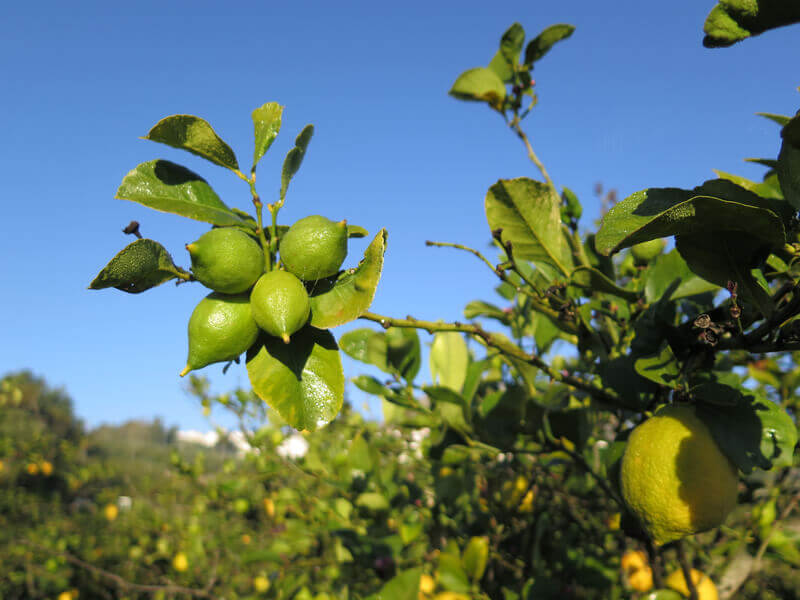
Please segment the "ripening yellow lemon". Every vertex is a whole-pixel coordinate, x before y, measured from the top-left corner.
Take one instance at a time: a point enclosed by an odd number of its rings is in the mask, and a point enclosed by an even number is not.
[[[266,513],[269,518],[274,518],[275,514],[275,506],[274,501],[270,498],[265,498],[263,501],[264,508]]]
[[[72,595],[69,591],[65,591],[63,592],[62,592],[58,595],[57,600],[72,600]]]
[[[430,575],[426,574],[422,574],[420,579],[419,592],[424,595],[433,593],[436,586],[435,580]]]
[[[40,463],[40,472],[45,476],[50,476],[53,472],[53,466],[50,462],[45,460]]]
[[[33,476],[37,475],[39,472],[39,467],[37,464],[33,463],[29,463],[26,468],[26,469],[28,473],[29,474]]]
[[[434,598],[434,600],[470,600],[470,597],[467,595],[450,591],[445,591],[437,594]]]
[[[179,552],[173,557],[172,565],[175,570],[179,572],[184,572],[188,569],[189,565],[188,560],[184,552]]]
[[[720,526],[735,505],[737,498],[737,470],[716,444],[709,429],[697,415],[693,406],[686,405],[670,405],[657,412],[654,416],[635,428],[630,437],[621,463],[621,487],[623,496],[629,508],[636,515],[655,543],[659,545]]]
[[[631,588],[638,592],[647,592],[653,588],[653,578],[652,569],[649,567],[645,567],[632,573],[627,576],[627,581]]]
[[[268,591],[270,587],[270,583],[268,578],[262,575],[253,578],[253,587],[257,593],[264,593]]]
[[[251,537],[249,534],[244,534],[241,536],[241,540],[243,544],[248,545],[252,542]]]
[[[691,568],[690,575],[697,591],[699,600],[718,600],[718,593],[716,587],[709,577],[700,571]],[[685,579],[682,570],[677,570],[669,575],[665,580],[665,584],[670,588],[680,593],[686,597],[689,597],[689,590]]]
[[[648,563],[647,555],[642,550],[637,550],[635,551],[629,551],[624,554],[621,559],[621,566],[624,572],[632,572],[647,567]]]
[[[108,504],[104,507],[103,511],[105,518],[109,521],[113,521],[117,518],[119,513],[118,508],[115,504]]]
[[[622,556],[621,565],[627,584],[636,591],[641,592],[646,592],[653,588],[653,576],[651,567],[648,564],[648,560],[646,554],[639,550],[637,551],[628,551]]]

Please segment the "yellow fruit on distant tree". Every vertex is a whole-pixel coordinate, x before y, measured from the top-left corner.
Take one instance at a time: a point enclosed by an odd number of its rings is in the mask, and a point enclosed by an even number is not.
[[[268,591],[270,587],[270,583],[268,578],[262,575],[259,575],[253,579],[253,587],[257,593],[264,593]]]
[[[62,592],[58,595],[57,600],[72,600],[72,595],[69,591],[65,591],[63,592]]]
[[[2,460],[0,460],[0,471],[1,473],[4,469],[4,464]]]
[[[33,463],[29,463],[26,468],[26,469],[28,473],[29,474],[33,476],[37,475],[39,472],[39,467],[37,464]]]
[[[46,476],[50,476],[53,472],[53,464],[48,461],[43,461],[40,465],[40,470],[42,474]]]
[[[431,594],[435,590],[436,584],[434,578],[427,574],[422,574],[420,579],[419,590],[420,594]]]
[[[269,518],[273,518],[275,515],[275,506],[274,501],[270,498],[264,498],[263,502],[264,508],[266,513]]]
[[[503,484],[501,491],[503,498],[503,502],[505,507],[512,510],[517,510],[522,513],[530,513],[533,509],[534,496],[533,489],[529,489],[530,483],[524,476],[518,475],[513,482],[509,480]]]
[[[670,405],[657,412],[654,416],[635,428],[628,441],[621,465],[621,487],[623,496],[629,508],[636,515],[655,543],[659,545],[717,527],[722,524],[737,502],[737,470],[716,444],[709,429],[696,414],[694,407],[686,405]]]
[[[184,552],[179,552],[173,557],[172,565],[175,570],[179,572],[184,572],[188,569],[189,565],[188,560]]]
[[[248,545],[252,542],[251,537],[249,534],[244,534],[241,536],[241,540],[243,544]]]
[[[646,592],[653,588],[653,576],[651,567],[649,566],[647,557],[645,553],[640,551],[629,551],[624,554],[621,560],[621,564],[625,579],[630,587],[636,591],[641,592]]]
[[[695,569],[691,569],[690,574],[698,595],[698,600],[718,600],[718,594],[717,589],[712,580],[706,575],[700,571]],[[680,593],[688,598],[690,594],[683,571],[679,569],[668,576],[665,580],[665,584],[670,588]]]
[[[638,550],[634,551],[628,551],[621,557],[621,566],[624,572],[632,572],[647,567],[648,563],[647,555],[642,550]]]
[[[445,591],[439,593],[434,596],[434,600],[470,600],[470,596],[463,594],[450,591]]]
[[[621,513],[617,512],[609,516],[606,521],[606,525],[610,531],[616,531],[620,529],[621,519]]]
[[[109,504],[104,507],[103,511],[105,518],[109,521],[114,521],[118,516],[118,507],[113,504]]]

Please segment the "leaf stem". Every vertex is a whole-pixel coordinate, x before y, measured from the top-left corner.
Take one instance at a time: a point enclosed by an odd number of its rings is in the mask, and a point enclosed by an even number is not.
[[[458,322],[448,323],[441,321],[436,322],[420,320],[411,317],[400,319],[385,316],[365,311],[359,318],[376,322],[385,328],[394,327],[422,329],[429,333],[438,332],[461,332],[471,335],[488,347],[494,347],[507,356],[530,364],[544,371],[552,380],[585,392],[599,401],[613,406],[629,409],[638,408],[630,406],[616,393],[599,387],[563,371],[556,370],[545,362],[542,358],[535,354],[529,354],[505,338],[484,330],[480,324],[473,323],[467,324]]]
[[[538,169],[548,184],[556,195],[559,196],[558,192],[553,182],[544,166],[533,149],[529,139],[520,125],[520,118],[516,113],[514,117],[508,124],[511,128],[523,142],[526,148],[529,158]]]

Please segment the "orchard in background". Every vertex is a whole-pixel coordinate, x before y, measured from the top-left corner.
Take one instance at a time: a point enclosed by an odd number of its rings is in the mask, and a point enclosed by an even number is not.
[[[279,197],[265,205],[256,188],[256,167],[280,131],[282,106],[269,102],[253,111],[255,147],[248,175],[234,153],[205,120],[189,115],[166,116],[145,137],[190,152],[232,171],[251,191],[254,214],[227,206],[201,176],[166,160],[140,164],[124,178],[116,197],[208,223],[212,229],[187,245],[192,268],[180,268],[160,243],[139,236],[137,223],[125,229],[139,238],[111,260],[90,285],[138,294],[167,281],[199,282],[211,292],[188,316],[188,361],[180,375],[245,355],[252,389],[211,397],[203,380],[191,374],[191,389],[206,411],[219,406],[237,415],[247,450],[241,457],[187,446],[154,428],[155,450],[136,466],[122,436],[87,435],[69,414],[68,401],[28,374],[13,374],[1,382],[2,535],[12,578],[0,587],[3,597],[124,597],[449,599],[618,598],[798,598],[800,523],[793,514],[800,497],[800,482],[795,464],[800,302],[800,116],[763,115],[781,128],[775,157],[751,159],[767,169],[759,183],[724,172],[692,189],[648,188],[610,206],[596,232],[581,231],[582,204],[571,189],[555,185],[521,125],[538,101],[534,65],[574,32],[572,25],[551,25],[530,41],[516,22],[505,32],[487,66],[469,69],[456,78],[449,94],[496,111],[520,140],[540,177],[499,180],[484,195],[491,252],[448,241],[429,241],[429,246],[467,251],[497,276],[497,299],[469,301],[461,323],[369,313],[382,268],[387,232],[377,232],[358,265],[346,264],[348,238],[368,235],[338,215],[310,215],[293,224],[280,224],[279,214],[311,140],[313,126],[304,127],[283,163]],[[726,1],[713,8],[706,22],[706,46],[724,46],[800,19],[789,3]],[[383,402],[385,424],[365,423],[345,402],[340,350],[385,375],[355,377],[354,384]],[[431,335],[430,382],[419,382],[422,331]],[[334,337],[330,329],[357,319],[376,324]]]

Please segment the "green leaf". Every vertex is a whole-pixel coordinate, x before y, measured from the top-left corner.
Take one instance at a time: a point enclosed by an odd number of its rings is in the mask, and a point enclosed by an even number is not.
[[[676,248],[693,272],[709,282],[725,287],[729,281],[737,282],[740,295],[751,303],[765,316],[771,315],[775,307],[769,295],[752,275],[751,270],[768,256],[770,248],[761,241],[745,233],[721,231],[709,233],[700,233],[692,235],[677,235],[676,240]]]
[[[449,388],[440,386],[430,386],[424,388],[424,391],[429,397],[433,403],[434,412],[438,414],[446,425],[460,432],[468,432],[471,428],[468,423],[467,404],[463,397],[458,393]]]
[[[348,238],[362,238],[368,236],[368,231],[364,228],[359,226],[351,225],[347,225],[347,234]]]
[[[220,226],[242,225],[246,226],[250,223],[239,216],[224,204],[204,179],[184,167],[165,160],[153,160],[139,165],[125,176],[116,194],[117,199],[130,200],[159,211],[171,213]]]
[[[610,294],[631,302],[636,302],[639,298],[639,294],[631,290],[628,290],[620,287],[598,270],[592,267],[578,266],[572,273],[570,277],[570,284],[584,289],[586,293],[598,292]]]
[[[653,355],[637,358],[634,362],[635,371],[640,375],[658,384],[676,389],[681,389],[680,380],[681,367],[668,343],[664,343],[659,352]]]
[[[491,318],[499,321],[504,324],[509,325],[512,316],[495,305],[477,300],[467,304],[464,309],[464,316],[466,319],[485,318]]]
[[[556,24],[548,27],[543,31],[527,45],[525,52],[525,64],[530,66],[547,54],[552,47],[559,41],[569,38],[575,30],[574,26],[567,24]]]
[[[660,255],[645,272],[645,298],[648,303],[656,302],[661,299],[663,294],[669,290],[670,294],[668,300],[675,300],[699,294],[716,291],[720,287],[694,274],[676,249],[668,253]]]
[[[778,124],[782,127],[786,125],[792,118],[788,116],[769,113],[763,113],[759,112],[755,115],[761,116]]]
[[[739,186],[762,197],[782,200],[783,196],[780,190],[764,182],[761,183],[755,182],[746,178],[714,169],[713,172],[721,179],[729,180]]]
[[[503,244],[511,242],[514,259],[530,260],[549,280],[559,275],[568,276],[572,269],[572,260],[570,250],[562,234],[560,212],[560,199],[548,185],[526,178],[519,178],[510,180],[500,180],[489,188],[485,200],[485,209],[488,223],[491,230],[502,229],[501,236]]]
[[[783,140],[776,167],[775,167],[781,189],[787,201],[796,209],[800,209],[800,117],[796,116],[788,122],[782,131]]]
[[[276,410],[287,423],[298,430],[314,430],[325,425],[334,418],[342,406],[344,390],[344,379],[341,360],[335,340],[330,333],[308,326],[293,335],[289,344],[285,344],[281,339],[265,335],[247,352],[247,369],[254,392],[272,408]]]
[[[175,265],[167,250],[159,243],[150,239],[138,239],[121,250],[100,272],[90,284],[89,289],[102,289],[113,287],[129,293],[140,293],[175,278],[189,275],[186,271]]]
[[[258,163],[268,150],[277,136],[280,130],[282,119],[282,114],[284,107],[274,102],[269,102],[256,109],[252,112],[252,118],[254,125],[254,133],[255,143],[252,170],[254,171]]]
[[[387,345],[385,335],[381,332],[377,332],[366,328],[362,328],[345,333],[340,338],[339,342],[341,350],[350,357],[361,362],[374,365],[385,372],[389,371],[387,363]]]
[[[381,511],[388,510],[390,506],[387,500],[382,494],[373,492],[366,492],[359,495],[356,499],[355,505],[373,511]]]
[[[507,63],[514,65],[519,61],[519,57],[521,52],[525,37],[525,31],[521,24],[516,22],[501,36],[500,51]]]
[[[419,337],[415,329],[391,327],[384,333],[387,345],[387,364],[392,368],[404,379],[409,382],[413,381],[421,366],[421,350]]]
[[[422,572],[422,568],[416,568],[401,572],[386,583],[374,597],[374,600],[417,600]]]
[[[617,204],[604,216],[602,225],[596,237],[596,246],[601,253],[608,255],[638,243],[674,235],[702,233],[709,235],[716,231],[739,231],[746,232],[772,245],[781,246],[785,243],[785,231],[775,201],[763,198],[726,180],[712,180],[691,191],[674,188],[653,188],[637,192]]]
[[[800,6],[795,2],[783,0],[720,0],[718,4],[712,8],[705,21],[703,30],[706,35],[703,40],[704,47],[726,47],[752,36],[758,35],[770,29],[787,25],[800,21]]]
[[[495,73],[503,83],[510,83],[513,79],[514,72],[511,66],[506,59],[501,50],[498,50],[493,57],[487,68]]]
[[[794,450],[798,440],[797,430],[791,417],[779,406],[756,391],[735,387],[713,380],[695,387],[691,391],[696,400],[700,402],[697,408],[698,414],[709,428],[715,440],[726,455],[743,473],[750,473],[754,468],[767,469],[782,466],[791,466]]]
[[[359,432],[352,441],[348,450],[347,456],[351,468],[367,473],[373,469],[373,461],[370,452],[370,448],[368,443]]]
[[[387,233],[383,228],[366,249],[363,259],[356,268],[344,271],[333,277],[317,282],[311,293],[311,324],[318,328],[329,328],[338,326],[356,319],[368,310],[372,302],[382,271],[384,254],[386,249]]]
[[[473,583],[479,582],[482,578],[486,568],[488,559],[489,545],[488,537],[472,537],[469,541],[463,553],[462,560],[465,572]]]
[[[290,182],[299,169],[302,163],[309,143],[314,132],[314,126],[310,124],[305,126],[296,139],[294,147],[288,152],[283,164],[281,176],[281,182],[280,199],[285,198],[288,188]]]
[[[439,332],[434,335],[429,357],[431,374],[434,384],[438,384],[458,392],[462,389],[466,376],[469,363],[469,353],[463,336],[457,332]]]
[[[361,390],[374,395],[381,396],[388,395],[386,396],[391,396],[392,394],[391,390],[374,377],[366,375],[361,375],[351,379],[351,381]],[[343,348],[340,339],[340,347]]]
[[[506,96],[506,89],[502,79],[491,68],[477,67],[464,72],[456,80],[449,92],[451,96],[461,100],[486,102],[499,110]]]
[[[444,551],[439,555],[438,576],[438,580],[441,586],[446,590],[461,593],[468,593],[470,589],[469,580],[466,573],[463,568],[460,556]]]
[[[172,147],[185,150],[208,160],[213,163],[235,171],[239,169],[236,157],[232,149],[218,136],[209,123],[198,117],[190,115],[172,115],[161,120],[152,128],[144,138],[153,141],[162,143]]]

